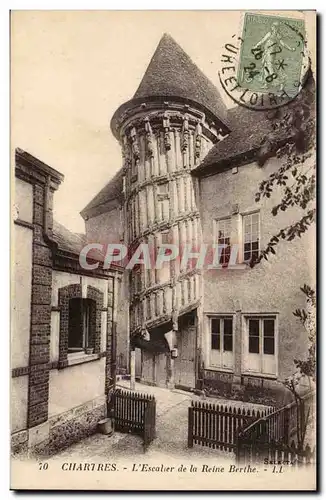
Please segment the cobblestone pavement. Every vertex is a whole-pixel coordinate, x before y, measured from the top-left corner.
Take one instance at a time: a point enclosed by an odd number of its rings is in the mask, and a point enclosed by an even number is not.
[[[157,437],[144,455],[142,439],[136,435],[116,433],[111,437],[106,436],[98,433],[80,441],[54,456],[53,459],[66,459],[72,460],[78,457],[79,460],[91,460],[95,461],[127,459],[134,462],[144,461],[144,457],[151,458],[161,457],[185,458],[214,457],[219,456],[228,457],[233,461],[233,453],[196,446],[192,449],[187,448],[188,408],[192,400],[201,400],[200,396],[182,391],[148,386],[136,383],[135,391],[154,395],[157,402]],[[209,398],[205,402],[221,404],[249,409],[265,409],[264,405],[257,405],[221,399]],[[120,381],[118,387],[129,389],[131,384],[127,381]]]

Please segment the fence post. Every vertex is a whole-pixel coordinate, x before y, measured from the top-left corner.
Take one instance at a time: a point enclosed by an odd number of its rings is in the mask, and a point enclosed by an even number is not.
[[[133,348],[130,352],[130,388],[133,392],[135,389],[135,351]]]
[[[146,451],[148,447],[151,443],[156,437],[156,402],[155,397],[151,396],[146,400],[146,404],[144,410],[144,451]]]
[[[287,446],[289,443],[290,425],[290,417],[289,412],[290,414],[290,408],[286,408],[284,415],[284,437],[283,435],[284,442]]]
[[[144,452],[146,451],[150,440],[150,427],[149,429],[150,423],[150,407],[148,403],[147,403],[144,409],[144,415],[143,417],[144,421],[144,425],[143,444]]]
[[[153,422],[153,439],[157,438],[156,437],[156,402],[155,397],[152,401],[152,408],[153,416],[152,414]]]
[[[192,448],[193,446],[193,415],[194,409],[193,407],[189,407],[188,410],[188,448]]]
[[[236,440],[235,454],[236,462],[238,465],[241,461],[241,440],[238,433]]]

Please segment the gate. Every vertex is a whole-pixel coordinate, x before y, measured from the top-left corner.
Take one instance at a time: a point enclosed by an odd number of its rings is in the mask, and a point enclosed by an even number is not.
[[[149,400],[144,412],[144,451],[146,451],[148,447],[155,438],[156,436],[156,402],[153,396],[153,398]]]
[[[196,444],[203,446],[207,446],[214,449],[219,449],[229,451],[235,450],[237,445],[237,438],[238,430],[260,418],[272,412],[272,408],[261,411],[249,410],[221,405],[204,403],[197,401],[193,401],[191,407],[188,408],[188,447],[192,447]]]
[[[127,433],[131,433],[139,435],[143,438],[144,446],[145,451],[156,436],[156,401],[154,396],[118,389],[113,393],[113,411],[114,427],[116,431]]]
[[[238,462],[258,462],[267,457],[276,464],[280,459],[283,463],[288,462],[295,464],[307,464],[314,463],[315,459],[315,449],[312,449],[308,443],[304,448],[303,441],[301,447],[293,438],[290,444],[291,437],[295,437],[298,430],[303,430],[303,436],[305,436],[307,426],[314,410],[314,398],[315,394],[313,391],[301,399],[299,406],[294,402],[267,415],[262,417],[251,423],[245,424],[238,434],[236,452],[236,457]],[[300,428],[304,425],[304,429]]]

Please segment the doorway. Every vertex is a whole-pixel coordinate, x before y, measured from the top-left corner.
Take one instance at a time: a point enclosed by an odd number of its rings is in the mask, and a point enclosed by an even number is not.
[[[190,388],[195,388],[196,378],[196,346],[197,324],[196,312],[192,312],[179,317],[179,324],[177,341],[178,349],[178,356],[175,360],[175,385],[181,387],[189,389]]]

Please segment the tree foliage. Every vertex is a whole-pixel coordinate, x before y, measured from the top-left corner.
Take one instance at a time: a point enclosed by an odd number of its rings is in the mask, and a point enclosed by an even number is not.
[[[268,159],[275,156],[280,159],[280,167],[260,183],[259,188],[255,196],[255,201],[259,202],[264,198],[270,198],[273,192],[280,193],[280,199],[271,209],[272,216],[276,216],[293,207],[298,208],[298,218],[288,225],[280,229],[260,252],[259,257],[251,262],[252,267],[263,259],[268,260],[269,254],[275,254],[278,243],[282,240],[291,241],[305,233],[315,220],[316,214],[315,200],[316,182],[315,139],[315,87],[313,78],[310,72],[306,84],[301,92],[293,102],[270,113],[268,117],[271,121],[271,133],[265,137],[258,154],[258,164],[262,167]]]
[[[268,260],[270,254],[275,254],[279,243],[283,240],[289,242],[302,236],[314,222],[316,217],[315,196],[316,189],[315,132],[315,85],[311,71],[307,77],[306,84],[300,94],[292,103],[277,110],[269,115],[272,130],[262,143],[258,156],[258,164],[261,168],[269,158],[276,156],[280,161],[279,168],[262,181],[255,196],[255,201],[259,202],[265,198],[269,199],[273,195],[280,194],[278,201],[271,209],[271,213],[274,217],[294,207],[296,211],[297,217],[292,223],[278,230],[270,239],[265,248],[261,249],[259,256],[249,264],[253,267],[264,259]],[[303,379],[315,381],[316,375],[316,295],[314,290],[306,284],[300,289],[306,296],[307,305],[305,309],[296,309],[293,313],[307,330],[308,336],[308,352],[304,359],[293,359],[297,370],[295,374],[287,378],[284,384],[293,394],[297,409],[297,423],[296,427],[298,447],[302,449],[305,441],[311,406],[300,393],[300,389]]]
[[[300,392],[300,387],[303,379],[308,380],[311,389],[310,380],[316,381],[316,297],[315,290],[306,284],[299,289],[305,294],[307,305],[305,309],[296,309],[293,313],[299,320],[308,332],[308,341],[309,343],[307,356],[303,360],[295,359],[294,362],[297,369],[296,373],[285,380],[284,384],[286,388],[290,390],[294,397],[297,409],[296,414],[297,421],[296,426],[297,441],[299,449],[303,449],[305,442],[310,415],[313,403],[311,399],[305,397]]]
[[[307,309],[297,309],[293,312],[294,316],[298,318],[308,332],[308,338],[309,344],[307,359],[301,360],[295,359],[294,362],[297,367],[304,376],[311,377],[315,382],[316,372],[316,296],[315,291],[309,286],[305,284],[304,286],[299,289],[306,295],[307,305]]]

